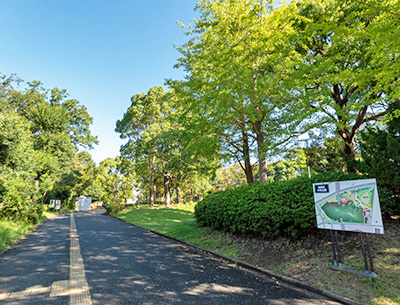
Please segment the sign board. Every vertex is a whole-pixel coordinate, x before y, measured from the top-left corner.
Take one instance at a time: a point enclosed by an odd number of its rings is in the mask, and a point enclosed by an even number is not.
[[[50,208],[54,209],[55,210],[60,210],[61,206],[61,200],[51,199],[50,202]]]
[[[81,196],[76,198],[75,208],[80,211],[87,210],[91,210],[91,207],[92,197],[89,197]]]
[[[376,179],[364,179],[358,180],[332,182],[314,183],[313,186],[317,225],[318,228],[323,229],[383,234],[384,232],[380,206],[377,189]]]
[[[137,199],[135,198],[130,198],[126,200],[126,204],[135,204],[137,201]]]

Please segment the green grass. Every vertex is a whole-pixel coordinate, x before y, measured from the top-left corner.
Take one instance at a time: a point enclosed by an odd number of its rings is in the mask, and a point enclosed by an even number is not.
[[[38,226],[33,224],[20,221],[16,221],[0,220],[0,252],[4,251],[7,247],[18,240],[26,235],[28,231],[33,229]],[[44,221],[51,215],[56,213],[50,212],[46,211],[40,218],[39,223]]]
[[[35,226],[34,225],[25,223],[26,222],[11,221],[7,221],[1,220],[0,225],[0,252],[5,250],[8,246],[22,237],[31,229]]]
[[[187,242],[234,258],[238,258],[240,253],[238,245],[221,232],[216,232],[206,227],[199,227],[194,218],[194,204],[180,204],[172,208],[158,207],[141,207],[138,209],[133,208],[128,212],[123,212],[113,216],[115,216],[128,222],[145,228],[150,229]]]

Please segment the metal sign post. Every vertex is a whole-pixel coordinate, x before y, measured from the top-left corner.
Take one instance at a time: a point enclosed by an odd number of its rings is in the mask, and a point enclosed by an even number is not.
[[[363,254],[365,268],[365,272],[368,273],[375,274],[371,249],[368,235],[367,233],[361,233],[360,234],[361,238],[361,242]],[[369,266],[368,263],[368,258],[369,260]],[[365,234],[365,238],[364,235],[364,234]]]

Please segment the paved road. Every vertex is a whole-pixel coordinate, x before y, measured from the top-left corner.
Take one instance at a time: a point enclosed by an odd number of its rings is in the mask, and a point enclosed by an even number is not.
[[[127,224],[107,216],[98,210],[57,216],[48,221],[38,229],[7,251],[0,255],[0,304],[160,304],[292,304],[296,305],[315,304],[339,304],[322,297],[283,283],[279,283],[265,276],[239,268],[197,250]]]

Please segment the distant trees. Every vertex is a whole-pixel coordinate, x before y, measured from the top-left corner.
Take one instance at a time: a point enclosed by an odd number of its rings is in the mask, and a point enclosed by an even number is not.
[[[360,151],[361,157],[356,164],[356,168],[360,171],[371,175],[376,178],[378,183],[396,194],[400,194],[400,118],[396,118],[382,125],[372,125],[361,131],[360,140]],[[396,102],[390,106],[388,110],[389,114],[395,113],[400,108],[400,103]],[[397,208],[397,212],[400,213],[400,199],[397,195],[397,200],[398,204]]]
[[[45,89],[40,82],[35,81],[28,84],[28,88],[21,91],[13,88],[13,84],[21,81],[14,77],[1,76],[2,82],[0,86],[0,164],[2,168],[0,175],[0,201],[3,205],[3,212],[10,206],[24,206],[29,198],[32,204],[39,202],[43,203],[47,200],[48,196],[71,170],[71,166],[79,146],[88,148],[97,143],[97,139],[91,135],[89,128],[92,121],[84,106],[80,105],[77,100],[69,99],[66,91],[55,88],[51,90]],[[12,217],[12,213],[8,216]]]
[[[164,202],[168,207],[172,201],[172,194],[174,191],[177,202],[181,201],[183,187],[190,189],[188,196],[193,197],[195,193],[201,196],[207,191],[202,183],[197,182],[205,177],[212,177],[212,172],[219,164],[216,158],[218,144],[211,136],[195,134],[182,126],[181,117],[182,106],[173,91],[164,92],[163,87],[153,87],[145,94],[137,94],[132,97],[130,106],[122,119],[116,122],[116,131],[124,138],[128,139],[127,143],[121,147],[121,156],[125,159],[132,162],[136,178],[142,188],[146,190],[150,205],[155,204],[157,188],[157,181],[162,181]]]

